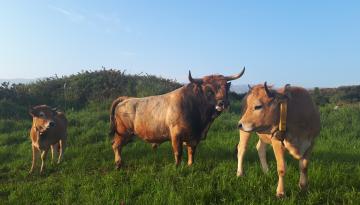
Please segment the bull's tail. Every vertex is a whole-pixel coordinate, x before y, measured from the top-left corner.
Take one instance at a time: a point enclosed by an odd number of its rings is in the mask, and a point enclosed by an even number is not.
[[[115,110],[117,105],[123,101],[129,98],[130,97],[124,96],[120,96],[122,97],[119,97],[115,100],[113,102],[110,109],[110,129],[109,136],[113,136],[114,135],[116,131],[115,120]]]

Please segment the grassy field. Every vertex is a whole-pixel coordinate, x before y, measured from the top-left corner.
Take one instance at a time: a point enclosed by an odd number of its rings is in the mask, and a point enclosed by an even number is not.
[[[31,125],[30,119],[21,121],[0,120],[0,204],[119,204],[123,201],[127,204],[277,204],[325,204],[360,204],[360,105],[343,107],[334,111],[331,106],[321,108],[322,131],[316,142],[309,170],[310,187],[306,193],[301,193],[297,187],[299,175],[297,161],[287,155],[287,169],[285,185],[287,198],[280,200],[276,199],[275,194],[277,180],[276,165],[271,147],[268,147],[268,158],[270,169],[269,175],[262,174],[255,146],[258,137],[253,137],[246,156],[245,168],[246,176],[241,178],[236,177],[237,162],[233,152],[239,137],[236,127],[239,115],[232,113],[224,113],[212,126],[206,140],[200,143],[195,159],[195,164],[189,168],[184,161],[181,166],[175,168],[172,151],[168,142],[163,144],[154,152],[150,145],[138,140],[123,149],[124,167],[119,172],[114,169],[111,139],[107,136],[108,128],[108,106],[91,105],[87,109],[77,112],[68,111],[69,127],[69,140],[63,163],[59,165],[51,165],[48,154],[48,165],[44,175],[39,175],[39,167],[33,175],[28,175],[31,163],[31,148],[28,132]]]

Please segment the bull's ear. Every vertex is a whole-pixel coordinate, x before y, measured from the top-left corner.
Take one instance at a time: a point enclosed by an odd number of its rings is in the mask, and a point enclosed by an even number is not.
[[[249,83],[248,85],[249,91],[253,90],[252,89],[251,85]]]
[[[229,90],[231,85],[231,82],[228,82],[226,86],[226,89]]]

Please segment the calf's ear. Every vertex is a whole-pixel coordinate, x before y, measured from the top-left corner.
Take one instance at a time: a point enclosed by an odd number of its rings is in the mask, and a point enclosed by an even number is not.
[[[35,114],[35,109],[32,107],[30,107],[29,110],[29,114],[33,117],[34,117],[36,113]]]
[[[53,113],[53,115],[57,115],[57,110],[59,110],[55,107],[51,109]]]
[[[291,88],[290,84],[286,84],[284,87],[284,92],[282,94],[278,93],[277,94],[277,98],[280,100],[289,100],[291,97],[290,86]]]
[[[290,84],[286,84],[284,88],[284,94],[289,100],[291,97],[290,86],[291,88]]]

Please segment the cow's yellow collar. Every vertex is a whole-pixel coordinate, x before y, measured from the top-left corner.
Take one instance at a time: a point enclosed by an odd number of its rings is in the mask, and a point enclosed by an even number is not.
[[[284,132],[286,131],[287,117],[287,101],[285,101],[280,103],[280,118],[279,127],[279,131]]]

